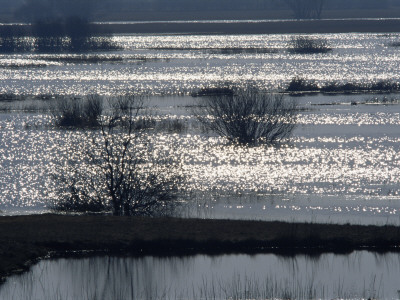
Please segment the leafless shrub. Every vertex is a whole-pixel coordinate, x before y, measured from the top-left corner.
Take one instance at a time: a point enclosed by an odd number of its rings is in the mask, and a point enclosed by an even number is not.
[[[220,95],[201,98],[201,110],[196,112],[198,118],[205,128],[213,131],[222,136],[226,137],[230,140],[241,144],[272,143],[283,139],[291,135],[295,125],[297,111],[296,109],[296,101],[284,99],[283,95],[277,95],[261,92],[254,88],[250,87],[246,88],[235,88],[233,95]]]
[[[83,107],[83,114],[86,118],[87,122],[93,126],[99,124],[99,119],[101,116],[103,109],[101,96],[94,94],[87,96],[86,97]]]
[[[55,120],[56,126],[61,127],[75,128],[92,127],[96,127],[100,125],[99,120],[101,116],[103,108],[102,105],[102,99],[97,95],[87,95],[84,99],[80,99],[64,98],[57,99],[57,103],[51,107],[52,113]]]
[[[68,145],[67,153],[68,157],[65,163],[54,176],[59,184],[57,192],[58,198],[53,207],[56,211],[79,212],[110,212],[114,215],[143,215],[150,216],[170,214],[177,207],[177,198],[183,178],[179,172],[179,162],[172,159],[167,152],[152,149],[152,145],[144,131],[137,130],[135,119],[138,115],[140,110],[140,98],[136,101],[132,95],[129,102],[133,105],[124,113],[120,110],[114,110],[111,115],[102,117],[99,130],[89,132],[73,145]]]

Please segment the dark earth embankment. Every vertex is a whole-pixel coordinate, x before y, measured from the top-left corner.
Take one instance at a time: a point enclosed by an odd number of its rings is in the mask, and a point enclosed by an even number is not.
[[[375,251],[397,251],[400,244],[400,227],[390,226],[368,226],[271,222],[161,218],[118,217],[106,216],[66,216],[45,214],[41,215],[0,217],[0,278],[15,272],[22,272],[38,259],[54,252],[62,255],[69,251],[81,251],[88,250],[98,254],[106,253],[128,255],[177,255],[239,253],[266,253],[271,252],[281,254],[337,252],[344,253],[359,249],[367,249]]]

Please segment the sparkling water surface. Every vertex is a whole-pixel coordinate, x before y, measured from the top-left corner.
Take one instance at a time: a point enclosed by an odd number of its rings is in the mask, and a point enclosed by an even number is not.
[[[25,95],[29,94],[38,95],[55,94],[80,96],[94,92],[104,96],[121,92],[132,91],[148,93],[151,114],[160,120],[179,120],[188,125],[188,129],[181,132],[160,132],[150,137],[155,148],[170,149],[183,162],[183,171],[188,179],[187,188],[195,196],[188,201],[193,205],[184,215],[198,217],[268,219],[373,224],[400,223],[399,139],[400,109],[396,95],[369,95],[307,96],[298,98],[300,109],[298,125],[289,141],[280,145],[247,147],[228,144],[226,140],[202,131],[191,113],[197,99],[187,95],[201,87],[228,82],[239,84],[250,82],[261,87],[283,88],[295,75],[320,83],[334,81],[363,83],[381,80],[399,81],[399,49],[389,45],[399,39],[398,34],[353,34],[313,35],[327,40],[334,51],[326,54],[299,55],[289,53],[286,48],[293,35],[190,36],[150,35],[117,36],[113,39],[125,48],[121,51],[106,53],[90,53],[89,57],[118,57],[115,61],[89,63],[77,54],[20,54],[0,56],[0,92]],[[0,209],[5,215],[48,211],[47,205],[54,196],[47,191],[54,183],[49,175],[63,157],[69,142],[82,138],[82,132],[55,129],[48,108],[50,100],[29,100],[25,101],[0,102]],[[223,52],[224,48],[241,48],[273,49],[273,53]],[[82,62],[67,62],[62,57],[80,57]]]
[[[326,39],[333,51],[327,54],[292,54],[287,51],[288,45],[294,35],[137,35],[114,36],[113,40],[123,47],[123,50],[109,53],[92,53],[91,56],[116,57],[123,61],[96,63],[74,63],[62,62],[59,58],[67,55],[26,54],[0,55],[0,78],[2,82],[0,92],[9,92],[23,94],[74,94],[79,95],[87,93],[112,94],[116,91],[132,89],[161,94],[187,93],[201,86],[207,86],[229,81],[235,83],[250,81],[262,86],[275,88],[286,85],[291,78],[298,76],[319,82],[332,81],[370,82],[381,80],[389,80],[398,81],[398,71],[400,63],[399,49],[389,45],[399,41],[399,34],[335,34],[311,35],[311,37]],[[271,49],[273,53],[224,52],[223,49],[242,48]]]

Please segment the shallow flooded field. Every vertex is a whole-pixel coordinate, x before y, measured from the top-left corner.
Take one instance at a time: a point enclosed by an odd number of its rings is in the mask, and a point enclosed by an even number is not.
[[[106,53],[76,54],[23,54],[1,55],[0,66],[1,93],[28,94],[68,94],[79,95],[91,93],[104,94],[113,94],[119,91],[140,91],[152,94],[167,94],[188,93],[202,86],[208,86],[226,82],[241,83],[248,81],[260,86],[272,88],[285,87],[293,77],[298,76],[319,82],[333,81],[358,83],[385,80],[399,81],[398,72],[400,63],[399,48],[391,46],[399,41],[400,36],[396,34],[330,34],[310,35],[311,38],[326,39],[329,47],[333,48],[332,52],[319,54],[293,54],[287,50],[294,35],[136,35],[116,36],[112,39],[124,50]]]
[[[63,158],[68,145],[84,136],[82,131],[60,130],[54,127],[50,108],[53,95],[73,95],[80,97],[91,92],[104,96],[126,92],[144,93],[148,95],[148,112],[158,123],[179,124],[178,128],[163,130],[149,136],[154,147],[173,153],[183,166],[182,170],[188,179],[186,187],[193,197],[183,200],[188,204],[180,215],[195,217],[238,218],[272,220],[288,220],[372,224],[400,224],[399,206],[399,142],[400,108],[397,94],[320,95],[297,97],[300,110],[294,135],[286,142],[278,146],[243,147],[229,144],[223,139],[203,130],[193,115],[193,106],[200,104],[189,94],[199,89],[229,82],[233,84],[251,84],[264,88],[282,90],[294,76],[298,76],[322,84],[330,81],[368,83],[384,80],[397,82],[400,61],[397,48],[390,45],[400,38],[397,34],[329,34],[311,36],[326,39],[333,51],[323,54],[293,54],[286,49],[293,35],[188,36],[119,36],[113,37],[124,50],[109,53],[75,54],[26,54],[4,55],[0,56],[0,91],[7,95],[0,103],[0,171],[0,209],[5,215],[48,211],[48,202],[56,196],[48,191],[54,183],[50,175]],[[32,100],[17,100],[28,97]]]
[[[73,54],[22,54],[0,55],[0,213],[4,215],[49,212],[49,205],[55,197],[52,174],[66,159],[70,144],[85,142],[91,131],[58,129],[55,125],[51,109],[57,95],[79,98],[89,94],[97,94],[103,97],[130,92],[147,94],[147,111],[161,128],[148,134],[148,142],[154,150],[168,152],[181,162],[188,197],[180,199],[184,204],[178,215],[186,217],[275,220],[363,224],[400,224],[400,107],[398,94],[308,95],[294,98],[299,102],[298,125],[289,139],[278,145],[241,146],[232,144],[210,132],[205,132],[192,112],[200,99],[190,95],[203,87],[211,87],[225,84],[242,85],[251,84],[263,89],[282,91],[295,76],[321,85],[328,82],[368,84],[382,80],[398,83],[400,64],[399,48],[391,46],[400,40],[399,34],[352,34],[315,35],[311,37],[326,39],[333,51],[322,54],[294,54],[287,50],[293,35],[126,35],[113,38],[124,50],[105,53]],[[271,255],[234,255],[213,257],[201,256],[178,258],[145,257],[141,258],[89,258],[81,260],[45,260],[20,277],[13,277],[0,287],[0,298],[15,299],[233,299],[299,298],[394,299],[399,297],[399,254],[378,255],[362,251],[343,256],[330,254],[313,257],[304,256],[286,257]]]
[[[399,148],[400,106],[396,101],[389,104],[378,102],[371,104],[364,103],[376,96],[369,95],[353,96],[307,96],[298,99],[301,109],[298,118],[298,125],[290,139],[283,144],[272,146],[261,145],[252,147],[233,145],[211,133],[204,133],[191,111],[198,99],[190,97],[152,97],[149,102],[151,114],[159,122],[179,121],[182,126],[178,131],[161,130],[148,136],[155,149],[169,152],[182,162],[182,171],[187,178],[186,187],[194,197],[183,199],[188,204],[181,214],[192,217],[236,218],[271,220],[287,220],[371,224],[400,223],[399,196],[400,189]],[[54,183],[50,175],[59,162],[63,160],[69,144],[85,137],[85,132],[78,130],[61,130],[54,127],[50,113],[24,112],[11,110],[0,114],[2,146],[0,150],[2,175],[1,182],[1,209],[4,214],[15,214],[46,211],[46,206],[55,195],[48,192]]]

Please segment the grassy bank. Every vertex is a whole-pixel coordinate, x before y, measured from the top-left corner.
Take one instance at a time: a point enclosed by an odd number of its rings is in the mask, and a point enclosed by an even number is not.
[[[68,251],[79,251],[88,250],[103,253],[141,255],[174,255],[236,253],[251,253],[274,252],[284,254],[334,252],[344,252],[360,249],[372,249],[378,251],[395,251],[400,244],[400,228],[392,226],[367,226],[271,222],[161,218],[116,217],[108,216],[66,216],[50,215],[11,216],[0,218],[0,278],[15,272],[22,272],[38,259],[47,255],[51,252],[64,253]]]

